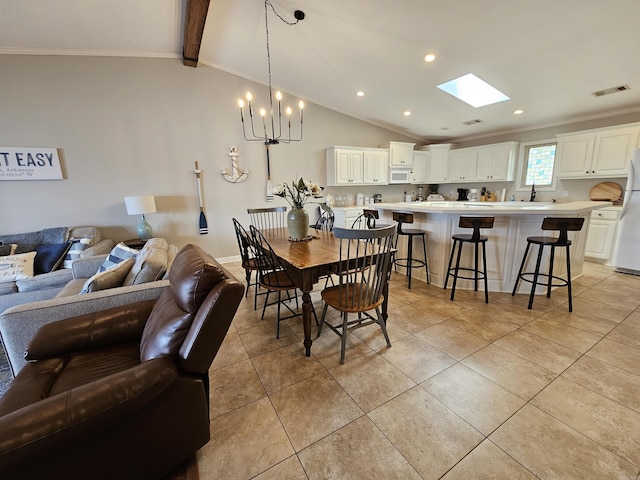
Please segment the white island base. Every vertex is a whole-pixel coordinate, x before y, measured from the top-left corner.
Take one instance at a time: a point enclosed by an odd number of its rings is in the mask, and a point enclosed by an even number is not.
[[[545,232],[540,229],[544,217],[580,217],[586,219],[580,232],[569,232],[571,259],[572,280],[582,275],[587,234],[590,214],[592,210],[610,206],[611,202],[580,201],[567,203],[517,202],[438,202],[384,203],[367,206],[379,210],[380,224],[392,224],[392,211],[414,212],[414,227],[427,230],[427,254],[431,284],[444,287],[452,244],[451,235],[458,233],[471,233],[471,229],[459,229],[458,224],[460,216],[495,216],[494,228],[481,230],[482,234],[488,237],[487,252],[488,287],[490,292],[512,292],[529,236],[553,235],[557,236],[557,232]],[[566,278],[566,265],[565,248],[557,249],[554,262],[554,275]],[[473,268],[473,245],[464,245],[460,266]],[[530,250],[524,272],[530,272],[534,270],[539,247],[534,245]],[[400,237],[398,244],[398,257],[406,257],[407,237]],[[473,281],[459,279],[455,289],[473,289]],[[547,272],[549,247],[545,249],[540,272]],[[424,268],[417,268],[412,271],[413,277],[426,281]],[[531,283],[521,282],[517,293],[530,293]],[[421,259],[422,247],[416,243],[412,252]],[[538,286],[538,293],[547,291]],[[398,272],[405,273],[403,268],[398,267]],[[479,289],[485,288],[480,282]],[[336,219],[345,216],[341,213]]]

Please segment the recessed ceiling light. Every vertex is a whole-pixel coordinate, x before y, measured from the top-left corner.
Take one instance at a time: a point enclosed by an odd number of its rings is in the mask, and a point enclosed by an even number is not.
[[[436,55],[432,53],[430,53],[426,55],[424,59],[426,63],[427,62],[432,62],[436,59]]]
[[[442,84],[438,85],[440,89],[476,108],[504,101],[511,99],[473,74],[470,73],[458,78]]]
[[[520,115],[524,113],[524,110],[522,109],[517,109],[512,113],[515,115]]]
[[[357,91],[356,94],[358,97],[362,97],[366,94],[362,91]]]
[[[403,115],[406,116],[411,116],[411,111],[407,110],[403,112]]]

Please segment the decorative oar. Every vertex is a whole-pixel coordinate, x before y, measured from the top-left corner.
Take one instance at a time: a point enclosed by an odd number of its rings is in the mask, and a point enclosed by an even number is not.
[[[196,176],[199,205],[200,210],[199,221],[199,234],[208,234],[208,229],[207,222],[203,206],[204,204],[202,195],[201,180],[201,175],[202,171],[198,167],[198,163],[196,160],[195,164],[195,168],[194,172]]]
[[[267,173],[268,179],[266,187],[266,200],[269,201],[273,201],[274,199],[273,190],[271,182],[270,163],[269,143],[265,142],[266,149],[267,165]]]

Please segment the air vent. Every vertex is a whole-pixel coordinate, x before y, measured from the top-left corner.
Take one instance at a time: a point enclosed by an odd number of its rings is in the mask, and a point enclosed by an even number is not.
[[[619,86],[606,89],[593,92],[591,93],[596,97],[598,97],[606,95],[623,91],[628,90],[631,88],[627,85],[623,85]]]
[[[478,119],[473,119],[475,120],[471,120],[463,122],[461,122],[465,125],[471,125],[475,124],[482,123],[482,120]]]

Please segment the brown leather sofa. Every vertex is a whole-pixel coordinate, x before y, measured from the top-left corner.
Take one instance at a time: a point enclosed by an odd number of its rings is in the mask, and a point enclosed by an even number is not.
[[[34,478],[61,479],[152,479],[161,478],[194,455],[210,438],[208,370],[229,328],[244,292],[244,286],[209,255],[195,245],[187,245],[177,255],[169,275],[170,285],[157,301],[140,302],[67,319],[42,326],[24,353],[29,363],[22,369],[0,401],[0,478],[5,480]]]

